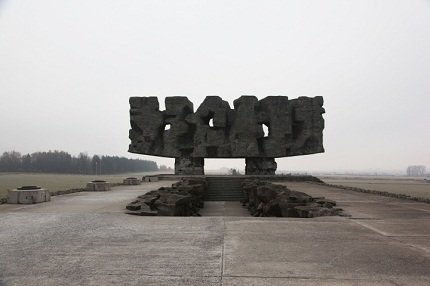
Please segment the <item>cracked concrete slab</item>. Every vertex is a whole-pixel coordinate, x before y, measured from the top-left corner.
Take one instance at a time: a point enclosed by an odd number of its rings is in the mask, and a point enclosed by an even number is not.
[[[428,204],[411,202],[342,190],[336,188],[304,183],[286,184],[293,189],[335,200],[353,217],[322,217],[311,219],[285,218],[257,218],[245,216],[244,209],[235,209],[235,203],[215,203],[208,207],[205,217],[143,217],[127,215],[123,212],[126,204],[140,194],[173,182],[161,181],[148,183],[137,186],[117,187],[108,192],[85,192],[54,197],[51,202],[30,206],[0,205],[0,285],[280,285],[430,285],[430,273]]]
[[[400,243],[391,241],[368,229],[363,228],[350,221],[304,223],[297,221],[261,222],[238,221],[226,224],[226,232],[224,252],[224,276],[247,276],[251,273],[256,276],[263,277],[284,277],[335,278],[344,279],[353,278],[358,279],[367,275],[381,279],[395,275],[428,275],[430,267],[430,261],[424,259],[420,252],[412,249]]]
[[[257,277],[259,278],[249,277],[223,277],[223,285],[226,286],[294,286],[316,286],[314,285],[323,286],[366,286],[370,285],[389,286],[395,286],[399,285],[388,280],[354,279],[320,279],[298,278],[265,278]]]

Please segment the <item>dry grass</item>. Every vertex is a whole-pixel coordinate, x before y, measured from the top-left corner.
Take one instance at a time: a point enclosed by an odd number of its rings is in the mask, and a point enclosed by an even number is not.
[[[325,183],[351,187],[355,187],[364,189],[380,191],[398,194],[403,194],[412,196],[417,197],[430,198],[430,182],[423,179],[425,178],[418,178],[396,177],[391,178],[385,177],[386,178],[368,177],[339,177],[332,176],[328,177],[320,177]]]
[[[99,179],[108,181],[112,183],[120,183],[127,177],[133,176],[139,178],[146,175],[156,174],[160,172],[142,172],[138,173],[133,173],[109,175],[103,175],[99,176],[91,175],[57,174],[22,173],[0,173],[0,197],[7,197],[7,190],[26,185],[35,185],[44,187],[51,191],[65,190],[75,188],[81,188],[85,187],[86,183],[95,179]]]

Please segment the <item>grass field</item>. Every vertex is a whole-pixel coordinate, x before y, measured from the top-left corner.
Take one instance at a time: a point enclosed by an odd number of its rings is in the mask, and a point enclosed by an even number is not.
[[[319,178],[323,180],[325,183],[359,188],[371,190],[382,191],[399,194],[404,194],[412,196],[419,197],[430,198],[430,182],[423,179],[425,178],[392,177],[353,177],[331,176],[320,176]]]
[[[146,172],[122,174],[106,175],[86,175],[64,174],[51,174],[29,173],[0,173],[0,198],[7,196],[7,190],[26,185],[37,185],[46,188],[51,191],[55,191],[76,188],[82,188],[86,186],[86,183],[95,179],[105,180],[114,183],[120,183],[127,177],[135,177],[140,178],[145,175],[159,174],[159,171],[155,172]]]

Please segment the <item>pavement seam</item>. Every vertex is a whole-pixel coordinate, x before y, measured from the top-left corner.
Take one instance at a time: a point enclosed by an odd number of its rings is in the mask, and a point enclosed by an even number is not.
[[[385,237],[389,237],[390,235],[387,233],[379,230],[375,228],[360,222],[356,220],[350,220],[353,222],[363,227],[373,231],[374,232],[380,235]]]
[[[394,281],[390,279],[387,281],[389,282],[396,286],[402,286],[402,284],[399,284]]]
[[[390,241],[396,243],[400,244],[414,250],[419,252],[427,258],[428,257],[430,252],[427,248],[423,247],[407,242],[399,240],[399,238],[410,237],[416,237],[420,238],[425,237],[430,237],[427,235],[391,235],[385,232],[380,231],[377,229],[373,227],[367,225],[358,221],[352,221],[357,224],[358,224],[363,227],[371,230],[384,237]]]
[[[397,284],[393,283],[391,279],[394,279],[398,277],[386,277],[378,279],[364,278],[344,278],[326,277],[314,276],[316,277],[302,276],[275,276],[243,275],[227,275],[224,277],[229,278],[246,278],[267,279],[287,279],[308,280],[315,280],[336,281],[386,281],[391,283],[397,286],[400,286]]]
[[[359,225],[371,230],[385,237],[393,238],[400,237],[429,237],[430,235],[424,234],[391,234],[387,232],[381,231],[376,228],[365,224],[365,223],[355,220],[350,220],[353,221],[355,223],[359,224]],[[384,221],[382,220],[373,220],[376,221]]]
[[[224,258],[225,242],[226,226],[225,222],[225,218],[224,215],[222,219],[223,223],[223,234],[222,247],[221,264],[221,269],[220,286],[224,285],[223,284],[224,268]]]
[[[388,203],[388,205],[399,207],[409,210],[418,210],[428,213],[430,213],[430,210],[418,208],[415,208],[410,206],[406,206],[401,203]],[[417,203],[419,203],[418,201]]]
[[[400,240],[398,237],[390,237],[392,240],[403,245],[405,245],[415,250],[418,250],[423,252],[422,254],[426,257],[430,258],[430,251],[428,248],[424,247],[408,242]]]

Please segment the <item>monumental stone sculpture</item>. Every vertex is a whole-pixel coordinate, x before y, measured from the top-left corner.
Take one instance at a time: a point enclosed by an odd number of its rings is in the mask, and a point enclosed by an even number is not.
[[[193,104],[187,97],[175,96],[165,98],[165,110],[160,112],[158,99],[154,97],[130,97],[130,118],[131,128],[129,134],[131,141],[128,152],[175,158],[175,174],[186,175],[204,175],[204,158],[246,158],[246,175],[274,175],[277,165],[274,158],[311,154],[324,152],[323,143],[324,120],[322,116],[325,112],[322,97],[301,97],[289,100],[287,96],[269,96],[259,101],[256,96],[242,96],[234,101],[232,109],[228,103],[217,96],[207,96],[195,112]],[[268,134],[264,133],[263,128],[264,124],[268,130]]]

